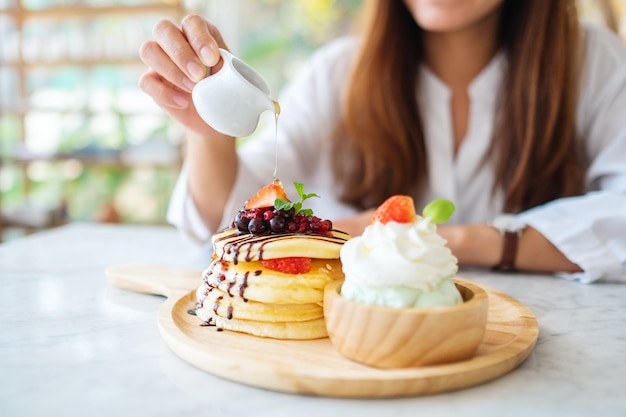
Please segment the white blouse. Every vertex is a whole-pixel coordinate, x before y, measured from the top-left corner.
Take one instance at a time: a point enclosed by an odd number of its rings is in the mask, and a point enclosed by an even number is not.
[[[626,48],[616,36],[599,26],[589,25],[585,27],[587,48],[576,125],[581,140],[580,145],[591,162],[586,179],[587,195],[560,199],[520,214],[523,219],[547,238],[572,261],[583,269],[584,273],[559,275],[584,282],[606,280],[626,282]],[[450,89],[425,66],[420,69],[420,92],[418,98],[423,117],[429,165],[429,182],[423,194],[413,196],[418,210],[434,198],[447,198],[455,203],[456,211],[449,223],[487,223],[503,210],[502,195],[493,196],[494,169],[486,156],[492,136],[496,99],[507,63],[503,54],[498,54],[469,86],[471,104],[466,136],[455,154],[451,118]],[[339,117],[341,95],[356,49],[356,40],[346,38],[332,42],[316,52],[304,68],[279,97],[282,111],[278,127],[278,175],[290,196],[295,197],[295,191],[291,185],[295,181],[305,183],[305,192],[315,192],[322,197],[306,200],[318,217],[334,219],[356,214],[357,210],[339,201],[330,165],[329,139]],[[224,212],[221,227],[229,225],[234,215],[257,190],[273,180],[275,154],[273,118],[265,129],[238,148],[239,166],[237,179]],[[169,205],[168,220],[195,243],[208,247],[212,233],[201,219],[187,190],[187,174],[184,166]]]

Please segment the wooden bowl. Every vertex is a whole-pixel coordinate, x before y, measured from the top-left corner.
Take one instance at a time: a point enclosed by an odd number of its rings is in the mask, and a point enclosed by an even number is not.
[[[470,282],[455,277],[454,281],[464,300],[463,304],[450,307],[436,308],[391,308],[367,305],[345,299],[340,294],[342,281],[332,282],[325,288],[324,301],[324,311],[327,328],[331,342],[342,355],[357,362],[380,368],[404,368],[431,365],[461,361],[472,357],[482,340],[486,326],[488,306],[488,297],[486,291]]]

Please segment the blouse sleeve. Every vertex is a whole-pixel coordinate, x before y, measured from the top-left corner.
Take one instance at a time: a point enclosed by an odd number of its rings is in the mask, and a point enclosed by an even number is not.
[[[279,98],[281,113],[278,120],[278,137],[275,136],[275,123],[273,114],[266,113],[262,122],[265,126],[258,133],[247,139],[238,147],[238,170],[234,186],[227,202],[219,228],[228,227],[239,208],[259,189],[272,181],[277,160],[277,175],[284,185],[308,181],[313,172],[317,172],[324,154],[322,142],[331,135],[339,115],[340,93],[349,69],[350,58],[356,39],[342,38],[321,48],[307,61],[302,70],[285,89]],[[173,224],[189,239],[199,245],[209,245],[213,231],[208,229],[202,220],[187,190],[187,173],[184,165],[168,207],[168,221]]]
[[[565,277],[587,283],[601,280],[626,282],[626,48],[619,38],[600,27],[588,26],[586,31],[587,47],[577,119],[577,129],[582,141],[583,149],[588,158],[589,164],[586,179],[587,195],[563,199],[526,211],[521,216],[529,225],[535,228],[554,244],[571,261],[579,265],[584,272],[573,274],[561,274]]]

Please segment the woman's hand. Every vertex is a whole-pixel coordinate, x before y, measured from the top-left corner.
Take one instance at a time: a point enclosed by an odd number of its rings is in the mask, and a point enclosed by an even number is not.
[[[142,60],[149,68],[140,78],[139,85],[142,90],[153,98],[156,103],[186,128],[203,137],[218,135],[199,117],[191,100],[191,92],[196,83],[205,78],[207,74],[217,71],[222,64],[218,48],[227,48],[217,28],[200,16],[188,15],[183,19],[180,28],[168,20],[161,20],[154,26],[153,33],[154,39],[145,42],[141,47],[139,53]]]
[[[219,70],[222,64],[218,48],[227,48],[217,28],[200,16],[190,15],[183,19],[180,27],[167,20],[162,20],[156,24],[153,30],[154,39],[144,43],[139,51],[143,62],[150,68],[141,77],[139,81],[140,88],[154,99],[156,103],[187,129],[186,164],[188,172],[188,189],[198,212],[209,230],[215,231],[218,226],[236,177],[238,162],[233,139],[214,130],[201,119],[192,103],[191,94],[193,87],[208,74]]]
[[[448,241],[448,246],[459,261],[460,265],[470,265],[488,267],[493,267],[499,263],[503,244],[503,236],[493,226],[482,224],[470,224],[468,225],[438,225],[438,233]],[[580,267],[570,261],[549,241],[535,229],[528,226],[524,231],[519,241],[515,267],[521,270],[540,272],[581,272]]]

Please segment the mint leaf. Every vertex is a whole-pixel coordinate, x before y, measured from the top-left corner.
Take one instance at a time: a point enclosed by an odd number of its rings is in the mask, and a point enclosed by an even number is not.
[[[293,208],[296,214],[302,213],[302,214],[310,216],[313,215],[313,211],[310,209],[302,209],[303,202],[308,199],[315,197],[319,197],[319,195],[315,193],[311,193],[307,194],[304,193],[304,185],[298,182],[294,182],[294,186],[301,200],[300,202],[291,202],[279,199],[275,199],[274,206],[277,210],[283,210],[287,211]]]
[[[422,216],[429,219],[433,223],[437,224],[441,223],[445,223],[451,217],[455,210],[455,206],[451,201],[444,199],[437,199],[432,201],[424,208],[422,212]]]
[[[294,207],[294,203],[280,199],[276,199],[274,203],[274,205],[275,209],[287,211]]]
[[[304,186],[303,184],[298,182],[294,182],[294,187],[295,187],[298,194],[301,198],[303,202],[304,199],[303,197],[304,193]]]
[[[294,188],[295,186],[297,192],[300,197],[302,202],[310,198],[315,197],[319,197],[319,195],[315,193],[311,193],[307,194],[304,193],[304,186],[303,184],[298,182],[294,182]]]

